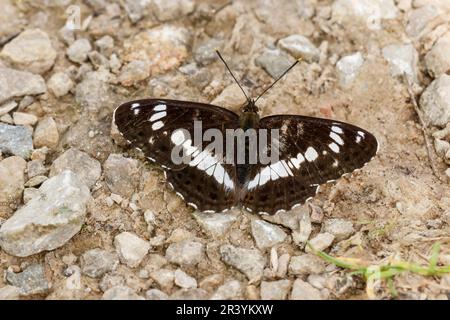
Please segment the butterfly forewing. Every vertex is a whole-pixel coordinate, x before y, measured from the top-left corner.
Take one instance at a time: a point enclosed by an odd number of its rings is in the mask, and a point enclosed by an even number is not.
[[[266,165],[256,165],[250,166],[245,189],[241,194],[243,205],[252,211],[273,214],[279,210],[288,210],[298,204],[302,204],[309,198],[315,195],[319,185],[333,180],[362,167],[376,154],[378,145],[374,136],[365,130],[349,124],[337,121],[300,116],[282,115],[263,117],[260,122],[260,128],[279,129],[279,161]]]
[[[225,130],[230,128],[235,129],[239,124],[239,117],[231,111],[216,106],[198,103],[160,99],[148,99],[128,102],[118,107],[115,113],[114,121],[122,135],[129,141],[132,146],[141,150],[147,158],[163,166],[168,182],[174,189],[187,203],[201,211],[222,211],[230,208],[237,203],[236,190],[237,186],[236,177],[236,169],[234,165],[225,163],[223,154],[215,154],[216,150],[207,147],[213,141],[205,141],[201,138],[199,147],[194,144],[194,122],[201,123],[201,136],[209,129],[218,129],[225,137]],[[188,161],[174,164],[172,150],[178,146],[182,154],[188,157]],[[180,129],[188,131],[189,137],[182,133]],[[223,150],[225,150],[225,141],[223,141]]]

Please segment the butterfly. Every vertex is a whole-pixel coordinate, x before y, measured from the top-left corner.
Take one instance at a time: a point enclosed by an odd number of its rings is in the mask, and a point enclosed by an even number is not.
[[[363,129],[347,123],[334,120],[296,115],[274,115],[260,118],[258,114],[257,100],[294,66],[285,71],[280,77],[255,100],[249,99],[219,53],[218,54],[247,98],[247,102],[241,109],[239,114],[221,107],[203,103],[164,99],[144,99],[131,101],[121,104],[114,112],[113,121],[121,134],[132,146],[143,152],[147,159],[162,166],[169,186],[192,207],[202,212],[223,212],[235,207],[242,207],[251,212],[272,215],[278,212],[290,210],[304,203],[315,195],[319,189],[320,185],[331,182],[362,167],[374,157],[378,149],[378,143],[374,135]],[[201,123],[201,137],[211,129],[225,136],[229,130],[255,130],[257,136],[277,129],[276,145],[265,149],[278,155],[277,160],[267,163],[249,161],[252,154],[261,153],[261,149],[250,148],[247,140],[243,146],[246,152],[243,163],[236,161],[236,155],[231,160],[225,157],[226,139],[218,143],[223,145],[222,152],[209,148],[210,142],[206,139],[196,143],[192,139],[198,130],[195,123]],[[174,161],[173,150],[178,147],[188,161]],[[269,134],[269,138],[276,136]]]

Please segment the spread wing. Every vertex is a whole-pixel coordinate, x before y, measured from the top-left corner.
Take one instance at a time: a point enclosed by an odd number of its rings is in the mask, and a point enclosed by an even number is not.
[[[378,146],[376,138],[364,129],[342,122],[324,119],[291,115],[278,115],[262,118],[260,122],[260,128],[279,129],[279,161],[265,165],[258,164],[250,166],[245,186],[241,196],[241,202],[249,211],[272,214],[280,210],[288,210],[297,205],[302,204],[309,198],[315,195],[318,189],[319,185],[333,181],[344,175],[362,167],[376,154]]]
[[[216,149],[206,148],[214,139],[210,141],[203,141],[202,137],[207,129],[216,129],[225,137],[225,129],[236,129],[239,124],[239,117],[233,112],[217,106],[199,103],[161,99],[146,99],[127,102],[119,106],[114,113],[114,121],[122,135],[127,139],[132,146],[142,151],[148,159],[159,164],[164,168],[167,181],[188,204],[202,211],[223,211],[235,205],[237,201],[235,194],[237,187],[235,165],[225,163],[223,153],[218,153]],[[198,146],[194,142],[194,130],[196,121],[201,122],[201,135]],[[222,150],[226,150],[223,139],[223,145]],[[174,162],[174,157],[178,158]]]

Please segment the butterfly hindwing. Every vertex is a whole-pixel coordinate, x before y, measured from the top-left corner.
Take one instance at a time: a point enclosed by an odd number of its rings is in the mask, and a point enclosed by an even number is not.
[[[320,184],[333,181],[344,175],[362,167],[376,154],[378,145],[374,136],[361,128],[342,122],[324,119],[300,116],[282,115],[263,117],[259,124],[260,128],[279,128],[279,161],[266,165],[257,164],[249,167],[248,179],[241,196],[243,205],[252,211],[273,214],[279,210],[289,210],[295,205],[304,203],[308,198],[314,196]]]

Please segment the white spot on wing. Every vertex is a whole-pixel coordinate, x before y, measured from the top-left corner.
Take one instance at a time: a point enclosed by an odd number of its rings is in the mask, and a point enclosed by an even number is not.
[[[358,143],[360,143],[362,139],[361,136],[357,135],[359,136],[356,136],[356,143],[360,144]]]
[[[340,127],[336,126],[332,126],[331,129],[333,131],[336,133],[341,134],[343,133],[343,131]]]
[[[311,162],[316,160],[318,156],[318,154],[316,150],[312,147],[308,147],[305,153],[305,157],[307,161]]]
[[[165,111],[167,107],[165,104],[158,104],[160,105],[156,105],[153,109],[155,111]]]
[[[159,112],[152,115],[149,119],[150,122],[153,122],[165,117],[167,114],[167,112],[165,111],[161,112]]]
[[[161,121],[158,121],[152,124],[152,130],[155,131],[161,129],[164,125],[165,124]]]
[[[339,153],[340,151],[340,150],[339,146],[335,143],[333,143],[335,142],[331,143],[328,145],[331,150],[335,153]]]
[[[133,110],[139,107],[141,105],[138,103],[133,103],[131,106],[131,110]]]
[[[175,130],[171,136],[171,140],[174,144],[178,146],[179,145],[183,144],[184,140],[185,142],[185,137],[183,131],[181,130]]]
[[[365,137],[365,133],[361,131],[358,131],[357,134],[363,138]]]
[[[131,109],[133,110],[133,114],[136,116],[140,113],[140,109],[138,108],[134,108],[136,109]]]
[[[330,132],[330,138],[332,138],[336,143],[340,145],[344,145],[344,142],[341,137],[337,134],[333,132]]]

